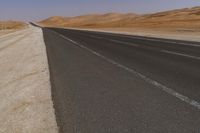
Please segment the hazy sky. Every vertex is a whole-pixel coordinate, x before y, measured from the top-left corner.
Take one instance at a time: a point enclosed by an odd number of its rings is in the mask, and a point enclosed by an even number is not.
[[[0,20],[23,20],[27,21],[31,20],[31,21],[35,20],[35,21],[46,18],[50,16],[58,15],[63,16],[71,16],[84,14],[91,13],[95,13],[118,12],[128,12],[143,13],[147,13],[165,10],[172,9],[181,8],[185,7],[200,6],[200,0],[0,0]]]

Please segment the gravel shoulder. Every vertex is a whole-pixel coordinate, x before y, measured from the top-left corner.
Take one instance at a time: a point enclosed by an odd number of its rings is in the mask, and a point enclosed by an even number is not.
[[[53,107],[53,103],[51,97],[51,89],[49,77],[49,71],[47,59],[46,50],[43,38],[43,34],[41,29],[32,26],[28,26],[30,27],[19,31],[0,36],[0,65],[0,85],[0,132],[3,133],[57,133],[58,131]]]

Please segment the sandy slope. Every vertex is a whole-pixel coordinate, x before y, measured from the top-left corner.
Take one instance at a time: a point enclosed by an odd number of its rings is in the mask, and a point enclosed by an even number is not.
[[[0,36],[0,74],[1,72],[0,79],[0,133],[56,133],[57,129],[51,97],[50,83],[49,78],[49,73],[45,46],[41,29],[33,27],[29,27],[29,28],[12,33]]]

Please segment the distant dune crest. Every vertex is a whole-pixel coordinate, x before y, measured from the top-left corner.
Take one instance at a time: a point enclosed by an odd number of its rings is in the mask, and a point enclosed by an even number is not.
[[[108,28],[108,27],[112,28],[116,27],[121,28],[132,27],[141,28],[139,27],[146,28],[182,28],[187,29],[189,28],[200,29],[200,7],[194,7],[192,8],[187,8],[168,11],[161,12],[150,14],[139,15],[134,13],[123,14],[119,13],[95,14],[84,15],[75,17],[67,17],[55,16],[47,19],[40,22],[39,23],[45,26],[67,27],[72,27],[93,28]]]
[[[105,14],[92,14],[79,16],[73,17],[68,17],[54,16],[44,20],[40,22],[41,24],[49,26],[64,26],[81,27],[83,26],[90,27],[105,24],[112,22],[119,21],[124,19],[133,18],[137,17],[139,15],[132,13],[125,14],[117,13],[109,13]]]

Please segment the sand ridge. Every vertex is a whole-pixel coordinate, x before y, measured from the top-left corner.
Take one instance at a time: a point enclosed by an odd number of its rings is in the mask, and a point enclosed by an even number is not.
[[[200,7],[195,7],[191,8],[187,8],[168,11],[149,14],[140,15],[132,13],[124,14],[116,13],[98,14],[90,15],[86,15],[74,17],[68,17],[54,16],[40,22],[40,24],[42,24],[45,26],[52,26],[73,27],[94,28],[115,28],[113,27],[120,28],[150,28],[167,29],[172,28],[182,30],[191,30],[191,29],[200,31]]]

